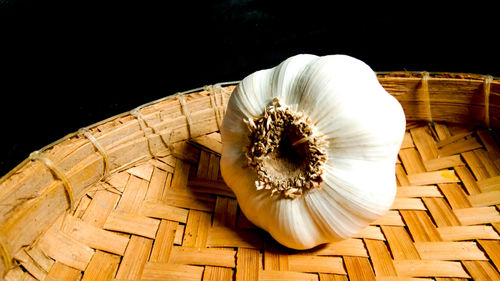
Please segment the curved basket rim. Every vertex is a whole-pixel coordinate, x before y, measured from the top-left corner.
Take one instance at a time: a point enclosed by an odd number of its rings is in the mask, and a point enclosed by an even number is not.
[[[98,126],[115,119],[128,115],[131,111],[145,107],[174,97],[180,95],[184,95],[197,92],[207,88],[209,85],[203,86],[172,94],[146,103],[138,106],[131,110],[120,113],[86,126],[77,131],[68,134],[44,146],[36,151],[41,152],[77,135],[81,129],[86,129]],[[436,71],[433,72],[421,71],[392,70],[394,71],[374,71],[377,76],[381,75],[402,74],[407,74],[411,75],[427,73],[429,74],[431,78],[436,75],[444,74],[470,76],[461,78],[453,77],[442,77],[445,79],[470,80],[470,77],[484,78],[488,77],[492,77],[492,81],[499,81],[500,77],[476,73]],[[29,157],[27,157],[7,173],[0,177],[0,185],[8,178],[17,171],[27,162],[31,161]],[[234,81],[229,81],[216,83],[210,85],[229,86],[238,84],[243,80],[236,80]],[[395,76],[392,78],[399,78],[420,79],[417,77],[399,77]]]

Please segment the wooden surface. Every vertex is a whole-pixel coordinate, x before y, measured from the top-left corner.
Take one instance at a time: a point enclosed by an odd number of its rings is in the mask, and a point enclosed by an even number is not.
[[[0,266],[6,280],[333,280],[500,280],[500,134],[499,130],[475,129],[473,125],[483,124],[484,111],[474,110],[466,114],[463,108],[453,107],[446,114],[461,110],[460,114],[447,117],[441,111],[452,88],[463,106],[475,100],[474,107],[483,101],[483,80],[455,78],[443,84],[442,78],[431,76],[428,82],[429,100],[439,102],[432,108],[434,126],[410,121],[395,169],[398,185],[397,197],[390,211],[353,238],[304,251],[292,251],[279,245],[267,234],[256,228],[241,214],[233,193],[220,178],[219,165],[221,149],[219,126],[231,90],[217,91],[212,88],[187,96],[182,103],[174,97],[142,108],[139,115],[123,115],[88,129],[95,140],[77,134],[41,152],[43,156],[49,158],[72,186],[75,206],[71,210],[65,183],[42,161],[29,161],[0,181],[0,253],[7,252],[15,259]],[[401,101],[409,119],[428,119],[420,113],[421,101],[409,99],[421,92],[419,75],[392,78],[380,77],[381,84]],[[498,124],[499,83],[494,79],[489,95],[491,124]],[[463,125],[435,122],[443,118],[467,122]],[[104,179],[107,168],[111,174]]]

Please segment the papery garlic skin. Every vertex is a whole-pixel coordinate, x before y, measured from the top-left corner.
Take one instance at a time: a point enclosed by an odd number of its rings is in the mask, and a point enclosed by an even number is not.
[[[221,129],[223,148],[221,160],[221,173],[228,186],[233,190],[243,213],[257,226],[267,231],[282,245],[296,249],[307,249],[322,244],[352,237],[357,234],[370,223],[385,214],[394,201],[396,190],[395,167],[398,152],[403,139],[406,121],[402,107],[379,83],[373,70],[363,62],[345,55],[318,56],[310,55],[297,55],[286,60],[274,68],[258,71],[244,78],[231,95]],[[294,200],[280,196],[270,196],[269,190],[256,190],[257,174],[246,164],[245,149],[249,143],[249,131],[244,121],[260,117],[274,98],[292,110],[307,115],[327,142],[327,159],[323,169],[323,180],[318,188],[308,190]]]

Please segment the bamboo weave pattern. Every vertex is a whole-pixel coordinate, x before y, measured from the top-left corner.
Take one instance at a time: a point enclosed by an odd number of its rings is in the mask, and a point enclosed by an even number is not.
[[[277,280],[457,280],[500,280],[500,134],[498,130],[475,129],[435,122],[433,126],[409,121],[396,168],[398,187],[397,198],[388,214],[374,222],[356,237],[305,251],[297,251],[286,249],[273,241],[271,237],[251,224],[240,211],[233,193],[224,183],[219,172],[221,144],[219,131],[215,131],[170,145],[168,151],[137,163],[124,170],[113,172],[103,181],[96,183],[75,205],[75,209],[66,211],[35,242],[15,253],[16,266],[7,273],[5,280]],[[155,148],[148,143],[148,150]]]

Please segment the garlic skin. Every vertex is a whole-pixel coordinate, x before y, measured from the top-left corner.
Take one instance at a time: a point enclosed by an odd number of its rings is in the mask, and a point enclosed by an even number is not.
[[[399,102],[382,88],[372,69],[362,61],[345,55],[316,56],[303,54],[289,58],[274,68],[258,71],[244,78],[231,95],[221,129],[223,148],[221,160],[221,173],[226,183],[234,192],[242,211],[251,222],[270,233],[273,238],[283,245],[295,249],[308,249],[321,244],[349,238],[359,233],[369,224],[386,213],[394,201],[396,190],[395,163],[404,135],[406,123],[404,112]],[[249,166],[246,156],[247,148],[251,146],[249,136],[248,120],[258,120],[274,100],[293,111],[305,115],[312,121],[315,131],[319,132],[326,143],[326,161],[322,167],[322,180],[317,188],[310,188],[294,198],[279,195],[271,195],[271,191],[255,185],[260,180],[257,172]]]

